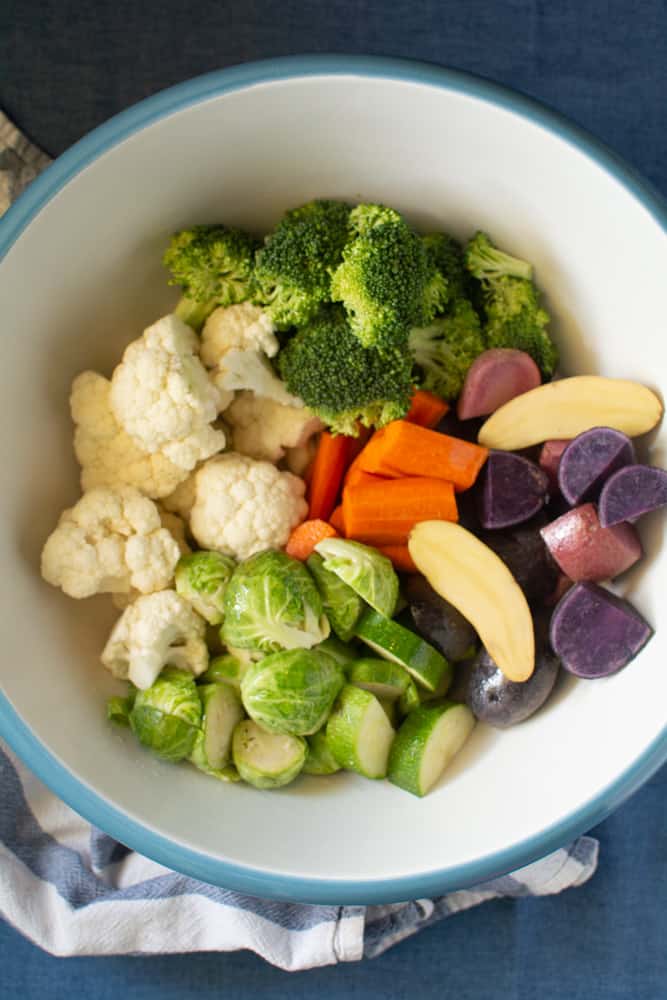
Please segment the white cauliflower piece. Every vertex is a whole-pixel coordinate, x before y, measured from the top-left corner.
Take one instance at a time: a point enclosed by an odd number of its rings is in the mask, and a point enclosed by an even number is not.
[[[195,479],[197,470],[195,470],[170,494],[162,499],[162,505],[168,512],[176,514],[186,522],[189,521],[191,510],[195,500]]]
[[[116,678],[129,679],[137,688],[146,689],[152,685],[167,664],[190,671],[197,677],[207,669],[209,656],[205,640],[206,623],[175,590],[167,589],[156,593],[140,596],[126,608],[114,627],[102,653],[102,662]]]
[[[303,446],[311,437],[322,429],[323,425],[319,418],[305,407],[288,406],[247,391],[239,393],[224,415],[230,428],[233,450],[259,460],[276,462],[284,456],[286,449]]]
[[[289,394],[284,384],[276,375],[268,362],[268,358],[275,356],[279,348],[272,321],[261,308],[246,302],[226,307],[217,308],[208,318],[203,328],[200,356],[205,366],[211,370],[212,380],[226,400],[227,406],[231,403],[234,390],[251,390],[260,396],[268,397],[286,405],[301,406],[303,402]]]
[[[211,426],[221,407],[221,396],[197,356],[198,339],[193,330],[173,313],[161,319],[146,330],[143,335],[128,346],[112,377],[110,399],[115,417],[127,433],[148,453],[160,452],[176,465],[190,472],[198,462],[220,451],[225,445],[224,433]]]
[[[286,543],[293,528],[305,518],[308,509],[304,498],[305,486],[302,480],[287,472],[280,471],[271,463],[255,460],[233,451],[206,462],[197,472],[195,478],[195,500],[190,517],[190,530],[201,548],[216,550],[242,560],[259,551],[270,548],[282,548]]]
[[[92,371],[86,371],[74,378],[70,398],[71,415],[75,425],[74,450],[81,467],[81,487],[83,491],[102,486],[131,485],[149,497],[156,499],[172,493],[188,474],[187,470],[173,463],[160,451],[150,453],[142,449],[117,421],[110,404],[111,381]]]
[[[41,570],[44,579],[74,598],[84,598],[99,593],[129,594],[133,588],[145,594],[164,589],[172,581],[175,566],[180,556],[179,546],[168,530],[162,527],[157,505],[134,488],[125,486],[114,489],[101,487],[90,490],[71,508],[64,511],[57,526],[47,540],[42,553]]]

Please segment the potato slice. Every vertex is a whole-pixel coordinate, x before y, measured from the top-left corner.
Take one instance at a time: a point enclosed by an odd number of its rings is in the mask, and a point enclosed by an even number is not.
[[[474,627],[487,651],[508,680],[520,682],[527,680],[534,671],[535,649],[532,616],[524,594],[507,567],[497,555],[474,535],[458,524],[444,521],[425,521],[415,526],[409,538],[409,550],[415,564],[438,594],[457,608]]]
[[[503,450],[517,450],[552,439],[573,438],[585,430],[602,426],[611,427],[632,437],[645,433],[657,425],[662,417],[663,406],[656,394],[646,387],[635,382],[598,376],[576,376],[547,383],[516,397],[498,409],[482,426],[478,435],[478,442],[486,447]]]

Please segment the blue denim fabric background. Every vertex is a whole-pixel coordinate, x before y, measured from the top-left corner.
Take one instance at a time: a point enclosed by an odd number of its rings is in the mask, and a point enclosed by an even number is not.
[[[544,100],[605,140],[667,195],[667,0],[330,0],[323,2],[260,0],[115,0],[86,4],[72,0],[1,0],[0,5],[0,106],[45,150],[55,156],[91,128],[138,99],[192,75],[251,59],[305,52],[362,52],[419,58],[477,72]],[[53,1000],[94,997],[98,1000],[186,1000],[205,997],[373,1000],[408,997],[471,1000],[664,1000],[667,994],[667,769],[663,769],[626,805],[593,832],[601,841],[600,871],[586,887],[550,899],[490,903],[431,928],[374,961],[290,975],[271,968],[251,954],[59,960],[41,953],[7,926],[0,925],[0,997]]]

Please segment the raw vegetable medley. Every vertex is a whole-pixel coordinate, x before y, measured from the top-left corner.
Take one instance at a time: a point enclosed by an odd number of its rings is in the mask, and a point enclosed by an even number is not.
[[[663,407],[653,392],[638,383],[590,376],[556,379],[557,354],[530,264],[499,249],[480,231],[463,247],[446,233],[417,234],[398,212],[386,206],[318,200],[289,211],[263,241],[221,225],[200,225],[172,236],[163,261],[183,294],[176,308],[130,343],[110,379],[89,370],[74,378],[70,400],[83,497],[62,514],[42,553],[42,576],[74,599],[109,592],[121,612],[101,654],[102,663],[130,689],[107,705],[109,719],[129,726],[141,743],[168,761],[186,760],[213,777],[273,789],[305,773],[325,776],[342,769],[389,780],[419,797],[429,791],[470,734],[477,719],[501,728],[520,722],[540,708],[553,689],[560,666],[583,679],[605,676],[626,666],[653,634],[637,610],[605,586],[642,557],[636,519],[667,503],[667,472],[639,463],[632,440],[659,424]]]

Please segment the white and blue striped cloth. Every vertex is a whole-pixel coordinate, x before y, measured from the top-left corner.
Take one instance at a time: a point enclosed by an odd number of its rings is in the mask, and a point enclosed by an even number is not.
[[[311,906],[262,900],[211,886],[171,871],[135,853],[88,824],[37,780],[0,740],[0,915],[37,945],[57,956],[179,953],[249,949],[281,969],[296,970],[377,956],[393,945],[437,921],[494,898],[551,895],[586,882],[596,870],[598,842],[587,836],[520,870],[471,889],[454,892],[442,897],[381,906]],[[48,158],[33,147],[0,112],[0,215],[31,179],[48,164]]]

